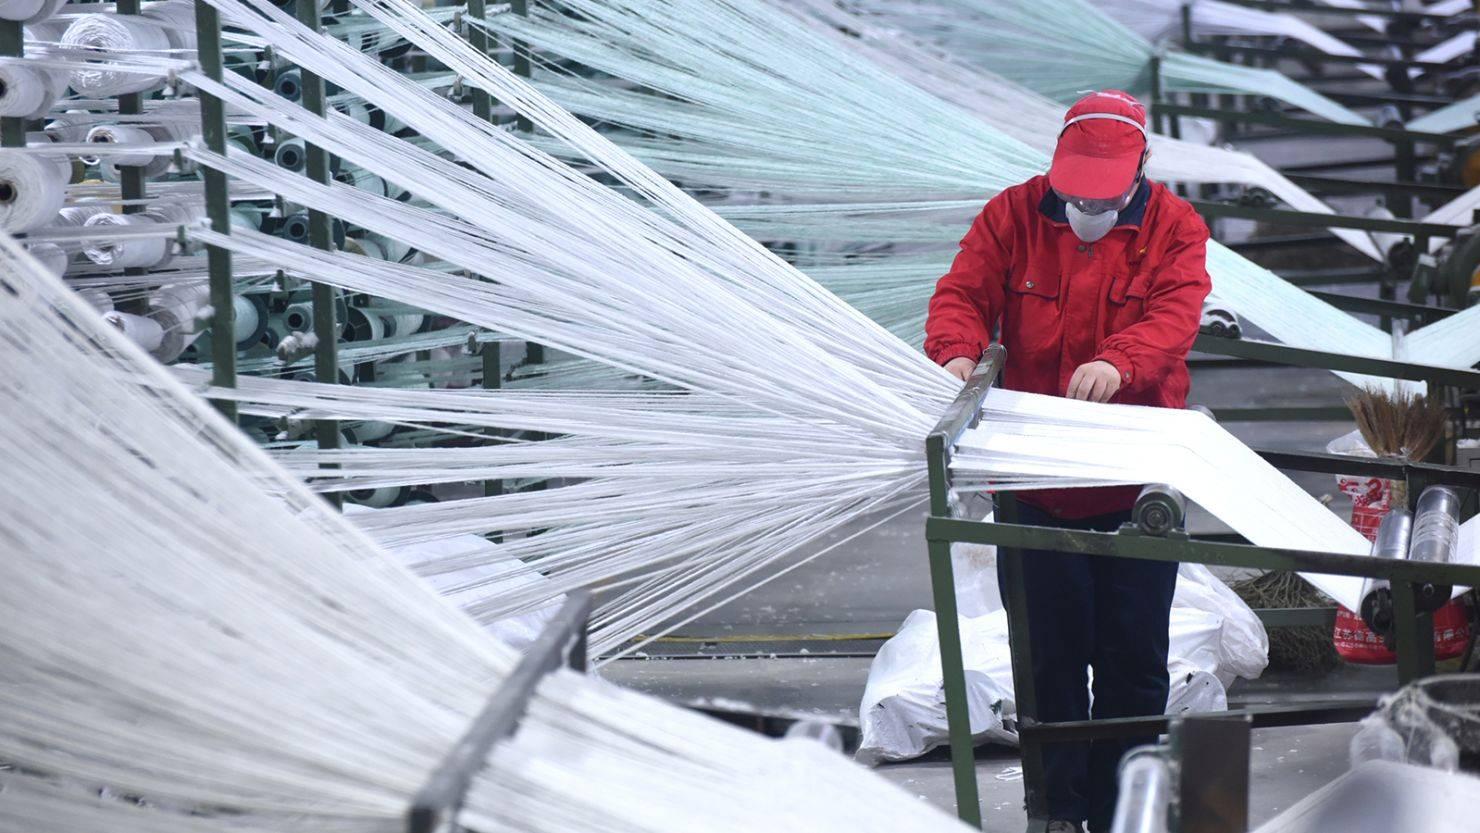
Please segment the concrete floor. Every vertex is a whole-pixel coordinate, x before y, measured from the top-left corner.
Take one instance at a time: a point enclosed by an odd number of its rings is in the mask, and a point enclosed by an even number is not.
[[[1261,824],[1334,779],[1345,771],[1348,744],[1355,729],[1354,723],[1336,725],[1254,730],[1251,741],[1249,821],[1252,827]],[[984,830],[988,833],[1017,833],[1026,827],[1021,776],[1015,749],[991,747],[979,751],[977,767]],[[879,775],[914,796],[953,812],[956,807],[950,765],[942,756],[922,762],[885,765],[876,769]]]
[[[912,610],[931,607],[921,516],[907,516],[894,521],[684,626],[681,640],[651,645],[641,656],[610,664],[600,673],[618,683],[706,710],[793,719],[805,717],[856,727],[857,710],[872,657],[883,635],[891,633]],[[1347,745],[1355,727],[1345,725],[1256,730],[1252,744],[1250,822],[1259,824],[1345,771]],[[1191,402],[1215,408],[1269,405],[1337,405],[1349,388],[1327,372],[1295,369],[1199,368],[1194,374]],[[1392,669],[1343,669],[1324,679],[1277,677],[1235,685],[1229,696],[1235,702],[1290,703],[1324,696],[1389,690],[1396,684]],[[978,776],[987,831],[1021,831],[1025,823],[1015,749],[985,746],[978,750]],[[1249,423],[1225,425],[1250,446],[1321,451],[1328,441],[1352,429],[1351,423]],[[946,756],[939,751],[921,760],[879,767],[878,774],[913,795],[947,809],[955,809],[951,777]],[[1320,159],[1369,157],[1381,152],[1383,146],[1364,141],[1310,139],[1261,141],[1247,148],[1275,165]],[[1335,492],[1331,476],[1296,474],[1295,480],[1317,497]],[[1225,242],[1255,233],[1251,223],[1224,220],[1214,231]],[[1199,510],[1188,522],[1195,532],[1220,530],[1219,522]],[[1341,201],[1340,210],[1360,214],[1373,203],[1370,198]],[[1372,286],[1330,288],[1362,294],[1375,294]],[[1347,511],[1340,497],[1333,506]]]

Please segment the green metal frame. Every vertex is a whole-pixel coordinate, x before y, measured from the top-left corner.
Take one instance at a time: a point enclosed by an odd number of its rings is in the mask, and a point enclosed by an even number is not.
[[[481,344],[480,349],[482,387],[487,391],[502,388],[502,344],[498,339]],[[492,55],[498,44],[481,24],[467,27],[466,36],[471,46],[486,55]],[[474,87],[471,95],[473,112],[478,118],[494,123],[494,99],[487,91]],[[467,0],[467,15],[481,23],[487,16],[486,0]],[[503,494],[506,486],[502,480],[491,479],[483,481],[483,494],[490,497]],[[502,535],[489,536],[495,542],[502,541]],[[499,436],[499,431],[489,431],[492,436]]]
[[[1297,347],[1254,339],[1220,337],[1202,333],[1194,341],[1193,349],[1200,352],[1255,360],[1272,364],[1322,369],[1413,381],[1424,381],[1437,386],[1480,390],[1480,371],[1447,367]]]
[[[1022,572],[1022,549],[1046,549],[1091,555],[1390,579],[1394,595],[1399,678],[1405,682],[1434,673],[1431,615],[1417,613],[1415,584],[1429,583],[1480,586],[1480,565],[1437,564],[1193,539],[1182,533],[1161,537],[1146,536],[1129,524],[1114,534],[1019,525],[1016,503],[1010,494],[1000,493],[994,522],[971,521],[954,517],[951,498],[950,452],[962,433],[980,419],[981,406],[1006,360],[1005,350],[995,345],[982,358],[969,382],[925,441],[930,490],[930,513],[925,526],[936,609],[958,816],[980,828],[980,813],[950,556],[952,542],[996,544],[1008,619],[1027,808],[1034,830],[1046,823],[1043,792],[1042,744],[1083,740],[1095,737],[1131,737],[1165,731],[1167,716],[1047,724],[1036,720],[1037,698],[1033,685]],[[1480,473],[1450,467],[1347,458],[1338,455],[1262,452],[1267,460],[1284,468],[1401,477],[1409,483],[1410,502],[1415,502],[1424,485],[1439,483],[1473,487],[1480,485]],[[1256,726],[1352,721],[1372,711],[1373,701],[1338,700],[1309,706],[1234,710],[1229,714],[1248,714]],[[1298,614],[1282,610],[1271,617],[1270,624],[1307,624],[1330,613]]]
[[[21,21],[0,20],[0,56],[24,58],[24,30]],[[25,147],[26,122],[23,118],[15,117],[0,118],[0,147]]]
[[[207,247],[209,290],[212,309],[211,338],[212,385],[223,388],[236,387],[236,356],[232,256],[229,250],[213,245]],[[220,17],[216,8],[203,0],[194,0],[198,58],[203,73],[219,83],[223,76],[223,60]],[[200,171],[203,180],[206,211],[212,230],[220,234],[231,234],[231,223],[228,179],[224,172],[203,166]],[[204,92],[199,92],[203,140],[208,150],[223,155],[227,153],[227,129],[224,106],[219,98]],[[216,400],[213,404],[222,415],[234,422],[238,419],[238,406],[234,401]]]
[[[315,348],[315,378],[323,384],[338,384],[339,370],[337,345],[339,333],[333,287],[325,283],[310,281],[314,331],[317,341]],[[324,79],[300,66],[301,86],[301,102],[305,109],[317,116],[327,115]],[[309,242],[312,247],[325,251],[334,251],[333,219],[326,213],[310,208],[308,212]],[[332,182],[330,154],[324,148],[305,142],[305,173],[313,181],[326,185]],[[320,0],[295,0],[295,15],[299,22],[316,31],[321,28],[322,18]],[[320,449],[336,449],[341,446],[338,421],[322,419],[315,421],[316,440]],[[335,506],[342,506],[343,495],[337,491],[324,494],[325,499]]]

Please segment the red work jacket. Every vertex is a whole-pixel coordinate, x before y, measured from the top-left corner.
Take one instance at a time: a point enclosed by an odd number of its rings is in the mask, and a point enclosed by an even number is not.
[[[1204,256],[1209,230],[1193,208],[1161,184],[1145,180],[1111,232],[1093,244],[1083,243],[1068,226],[1064,203],[1051,190],[1044,175],[1003,191],[989,201],[964,238],[950,271],[939,281],[928,308],[925,350],[940,365],[958,357],[978,358],[998,328],[1008,355],[1001,382],[1007,389],[1063,396],[1077,367],[1093,360],[1107,361],[1120,372],[1122,383],[1112,402],[1178,408],[1185,407],[1190,381],[1185,361],[1199,327],[1202,303],[1211,289]],[[1020,497],[1060,518],[1081,518],[1128,509],[1136,499],[1137,486],[1026,492]]]

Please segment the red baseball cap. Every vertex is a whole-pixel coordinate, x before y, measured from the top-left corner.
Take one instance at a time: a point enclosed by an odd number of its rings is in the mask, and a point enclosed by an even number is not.
[[[1060,192],[1087,199],[1109,199],[1123,195],[1131,185],[1148,142],[1145,107],[1130,94],[1116,90],[1105,90],[1086,95],[1067,111],[1048,176],[1051,187]]]

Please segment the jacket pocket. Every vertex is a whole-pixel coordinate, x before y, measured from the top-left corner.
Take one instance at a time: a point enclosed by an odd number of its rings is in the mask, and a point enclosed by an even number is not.
[[[1043,299],[1056,300],[1060,293],[1060,275],[1056,272],[1040,271],[1035,273],[1031,272],[1011,276],[1005,288],[1012,294],[1035,296]]]
[[[1125,271],[1117,274],[1112,278],[1109,294],[1109,300],[1112,304],[1124,305],[1131,301],[1142,306],[1147,296],[1151,279],[1151,273],[1148,269],[1137,271]]]
[[[1105,336],[1112,335],[1131,327],[1145,316],[1145,303],[1151,280],[1151,273],[1147,271],[1127,271],[1114,276],[1111,282],[1106,311],[1107,315]]]
[[[1059,307],[1060,301],[1060,275],[1055,271],[1030,271],[1010,276],[1006,286],[1006,307],[1003,326],[1003,338],[1010,355],[1018,350],[1033,353],[1048,351],[1057,352],[1062,332],[1062,325]]]

